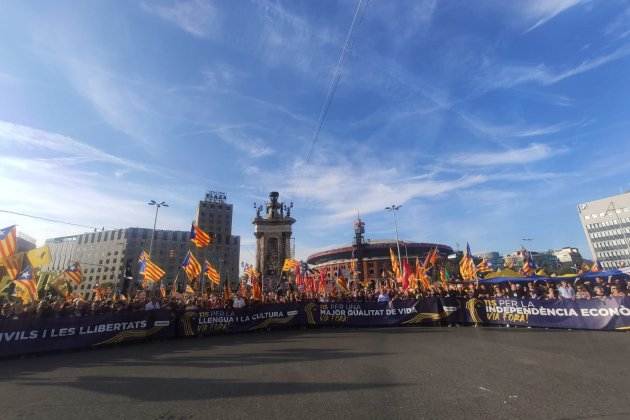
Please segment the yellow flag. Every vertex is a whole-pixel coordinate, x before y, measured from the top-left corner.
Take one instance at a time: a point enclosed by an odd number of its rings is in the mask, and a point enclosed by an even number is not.
[[[47,245],[42,247],[33,249],[26,253],[27,258],[33,268],[42,267],[50,263],[51,259],[50,250]]]

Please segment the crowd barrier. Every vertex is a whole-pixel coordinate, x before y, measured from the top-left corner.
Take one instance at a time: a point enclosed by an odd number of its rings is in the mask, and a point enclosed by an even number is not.
[[[387,305],[374,302],[349,302],[274,304],[252,306],[241,309],[194,310],[176,314],[166,310],[112,313],[97,316],[0,321],[0,357],[42,352],[93,347],[158,338],[187,337],[297,327],[384,327],[445,325],[449,324],[510,325],[551,328],[599,330],[630,330],[630,297],[599,300],[558,301],[501,299],[429,298],[414,300],[400,300]]]

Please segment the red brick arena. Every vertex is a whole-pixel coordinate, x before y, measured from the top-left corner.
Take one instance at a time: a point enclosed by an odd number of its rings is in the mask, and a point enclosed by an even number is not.
[[[358,269],[364,277],[361,281],[372,281],[377,282],[392,274],[390,250],[397,254],[397,245],[396,240],[369,240],[362,243],[362,260]],[[315,269],[323,269],[330,276],[343,275],[348,277],[352,270],[353,261],[357,261],[356,246],[348,245],[319,252],[308,256],[307,263]],[[434,249],[437,249],[439,256],[444,259],[454,252],[451,247],[443,244],[405,241],[401,240],[399,244],[401,257],[409,260],[412,265],[417,257],[422,262],[426,255]]]

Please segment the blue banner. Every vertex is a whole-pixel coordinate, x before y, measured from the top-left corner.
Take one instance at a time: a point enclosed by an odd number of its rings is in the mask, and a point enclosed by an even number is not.
[[[630,297],[608,297],[603,299],[577,300],[546,300],[514,299],[470,299],[464,301],[466,310],[461,312],[463,322],[496,325],[511,325],[552,328],[602,330],[630,330]]]
[[[359,327],[374,327],[420,325],[432,325],[443,318],[444,314],[440,310],[440,299],[428,298],[419,300],[397,300],[390,303],[364,302],[341,302],[319,303],[307,303],[302,306],[307,326],[336,326]]]
[[[0,357],[48,351],[73,349],[100,346],[125,342],[143,340],[153,337],[164,338],[171,338],[175,336],[175,331],[171,312],[163,310],[122,313],[114,313],[82,317],[46,318],[37,318],[26,320],[0,320]]]
[[[177,335],[182,336],[190,336],[211,335],[219,333],[231,333],[293,327],[303,325],[303,305],[297,304],[272,304],[252,306],[240,309],[221,309],[188,311],[178,316],[178,326]]]
[[[56,350],[84,348],[156,338],[199,336],[296,327],[383,327],[460,324],[508,325],[551,328],[601,330],[630,330],[630,297],[580,300],[479,299],[453,298],[427,298],[416,300],[398,300],[388,303],[343,301],[326,303],[312,302],[285,304],[254,305],[241,309],[194,310],[176,314],[166,310],[114,313],[83,317],[50,318],[22,320],[0,320],[0,357]]]

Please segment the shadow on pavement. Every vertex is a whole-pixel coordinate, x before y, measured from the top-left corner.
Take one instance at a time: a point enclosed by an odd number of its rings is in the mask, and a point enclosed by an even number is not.
[[[342,392],[375,389],[385,389],[405,386],[409,384],[397,383],[331,383],[309,382],[243,382],[231,380],[194,379],[184,378],[130,377],[85,376],[73,382],[60,382],[56,380],[35,381],[21,382],[26,386],[64,386],[99,393],[120,395],[139,401],[172,401],[205,400],[238,397],[246,397],[308,394],[317,393]]]

